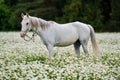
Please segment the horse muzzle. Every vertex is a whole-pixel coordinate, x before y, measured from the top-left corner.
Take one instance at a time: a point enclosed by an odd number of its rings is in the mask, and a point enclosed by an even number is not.
[[[23,39],[25,35],[25,31],[21,31],[20,34],[20,35]]]

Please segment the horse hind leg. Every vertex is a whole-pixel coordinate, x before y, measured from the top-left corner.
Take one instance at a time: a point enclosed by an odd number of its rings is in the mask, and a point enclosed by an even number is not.
[[[80,46],[81,44],[79,40],[77,40],[74,44],[74,46],[77,59],[78,58],[80,57]]]
[[[89,40],[83,40],[81,41],[82,47],[83,49],[86,57],[88,57],[89,56],[87,47],[88,41]]]

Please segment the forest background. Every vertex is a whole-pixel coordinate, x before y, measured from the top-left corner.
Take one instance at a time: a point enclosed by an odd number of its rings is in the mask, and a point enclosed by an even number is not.
[[[51,20],[55,21],[58,23],[67,23],[77,21],[83,22],[89,24],[90,24],[94,27],[97,32],[119,32],[120,30],[120,0],[0,0],[0,31],[20,31],[21,29],[21,19],[22,21],[21,14],[22,12],[25,13],[27,12],[28,13],[32,16],[36,16],[44,19],[48,21]]]

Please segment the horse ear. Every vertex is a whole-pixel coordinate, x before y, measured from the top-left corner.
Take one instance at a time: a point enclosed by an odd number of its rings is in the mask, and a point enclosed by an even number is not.
[[[24,16],[24,14],[22,12],[21,15],[22,19]]]
[[[26,13],[26,16],[29,17],[29,15],[30,14]]]

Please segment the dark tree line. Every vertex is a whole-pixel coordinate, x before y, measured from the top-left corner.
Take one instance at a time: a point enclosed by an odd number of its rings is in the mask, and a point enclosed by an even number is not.
[[[20,23],[22,19],[21,17],[21,13],[24,12],[28,12],[30,15],[35,16],[42,18],[46,20],[53,20],[59,23],[66,23],[76,21],[80,21],[85,23],[90,24],[95,28],[95,30],[100,32],[105,31],[112,31],[116,32],[120,31],[120,0],[0,0],[0,31],[14,31],[19,30],[21,29],[21,25]]]

